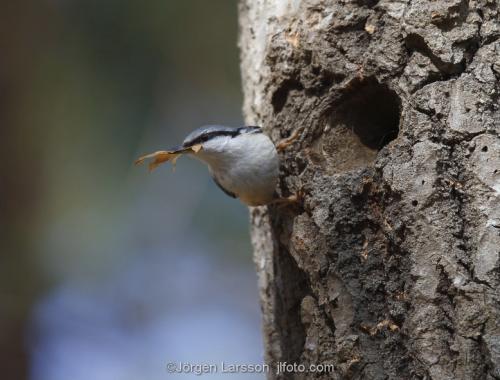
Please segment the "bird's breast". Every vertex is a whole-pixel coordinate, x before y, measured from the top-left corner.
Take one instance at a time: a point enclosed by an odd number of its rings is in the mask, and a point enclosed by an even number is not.
[[[235,194],[243,203],[253,206],[269,203],[273,199],[277,184],[279,167],[278,160],[278,156],[274,145],[268,137],[262,134],[254,135],[240,136],[229,141],[225,151],[224,157],[217,163],[210,165],[210,168],[220,185],[230,192]]]

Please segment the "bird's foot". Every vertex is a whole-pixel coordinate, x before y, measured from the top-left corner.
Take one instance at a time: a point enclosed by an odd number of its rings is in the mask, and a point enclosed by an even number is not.
[[[296,193],[291,195],[287,197],[278,198],[269,203],[275,205],[280,208],[292,205],[301,205],[304,199],[304,191],[301,189],[296,192]]]
[[[280,152],[284,150],[289,146],[292,145],[295,140],[297,140],[300,135],[300,129],[295,129],[289,137],[282,140],[276,145],[276,149]]]

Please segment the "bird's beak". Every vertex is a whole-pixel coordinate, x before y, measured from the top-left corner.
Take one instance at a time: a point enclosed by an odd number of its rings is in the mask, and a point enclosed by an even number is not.
[[[175,169],[176,161],[180,155],[188,153],[198,153],[202,148],[202,144],[197,144],[190,147],[179,147],[173,148],[167,151],[159,151],[146,155],[139,157],[135,162],[136,165],[140,165],[145,161],[149,159],[153,159],[149,164],[149,170],[150,172],[163,163],[171,161]]]

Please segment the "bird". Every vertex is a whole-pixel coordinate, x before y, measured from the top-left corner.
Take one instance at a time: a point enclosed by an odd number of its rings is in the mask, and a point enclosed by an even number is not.
[[[150,159],[149,167],[150,172],[163,163],[171,161],[174,166],[177,159],[182,155],[188,155],[206,164],[209,172],[216,185],[228,196],[239,199],[243,203],[249,206],[260,206],[275,203],[282,203],[297,202],[299,198],[298,193],[286,198],[280,198],[276,191],[279,175],[279,159],[278,152],[292,144],[299,134],[296,130],[289,138],[275,145],[259,126],[230,127],[218,125],[206,125],[195,130],[186,137],[181,145],[164,151],[159,151],[139,157],[135,162],[137,166]]]

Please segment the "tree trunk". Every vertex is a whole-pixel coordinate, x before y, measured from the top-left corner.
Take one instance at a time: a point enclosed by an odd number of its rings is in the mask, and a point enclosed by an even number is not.
[[[302,189],[305,195],[301,206],[252,208],[252,234],[261,296],[267,362],[276,368],[278,362],[303,364],[306,373],[270,373],[270,379],[500,379],[500,205],[499,80],[500,76],[499,7],[493,0],[334,1],[320,0],[240,0],[240,40],[246,123],[262,126],[275,142],[299,130],[300,137],[281,157],[280,195],[287,196]],[[335,364],[334,372],[313,373],[310,364]]]

